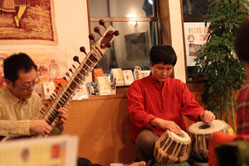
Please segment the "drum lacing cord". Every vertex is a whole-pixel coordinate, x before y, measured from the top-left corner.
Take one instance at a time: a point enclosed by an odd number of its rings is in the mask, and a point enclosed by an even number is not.
[[[182,149],[183,155],[180,157],[178,157],[178,161],[181,162],[182,162],[187,160],[189,156],[191,143],[186,143],[181,145],[184,145],[183,149],[184,147],[183,151]]]
[[[178,156],[180,152],[181,149],[183,144],[180,144],[180,145],[178,144],[179,142],[177,142],[177,144],[176,144],[177,146],[176,145],[172,153],[173,156]],[[176,161],[180,159],[178,157],[173,157],[173,159],[176,159]],[[172,161],[175,162],[175,160]],[[178,150],[176,150],[178,148]],[[179,146],[178,145],[179,145]],[[178,146],[178,147],[177,146]],[[176,151],[176,152],[175,152]]]
[[[161,164],[163,161],[164,157],[168,157],[168,153],[167,155],[166,152],[171,144],[173,143],[173,139],[168,145],[169,146],[165,148],[167,149],[164,149],[166,145],[166,144],[170,138],[168,136],[166,140],[164,143],[161,148],[160,150],[159,148],[160,154],[163,154],[163,156],[160,156],[159,161]],[[159,140],[162,141],[164,137],[160,137]]]
[[[162,149],[159,149],[160,153],[161,153],[165,154],[159,158],[159,162],[162,163],[164,158],[162,157],[167,157],[169,159],[168,163],[175,162],[180,158],[174,156],[178,156],[182,147],[182,144],[179,145],[179,142],[177,142],[175,147],[174,148],[172,152],[172,154],[166,154],[167,151],[173,142],[175,140],[170,140],[170,143],[166,145],[168,145],[165,149],[166,144],[170,138],[168,137],[162,147]]]
[[[202,146],[204,152],[205,151],[206,149],[207,152],[205,152],[204,153],[205,158],[208,159],[208,155],[208,150],[207,150],[208,148],[206,141],[206,139],[204,135],[205,134],[202,135],[203,147]],[[205,147],[206,147],[206,148],[205,149]]]
[[[201,135],[196,134],[196,135],[193,136],[195,137],[194,141],[195,139],[194,146],[191,151],[192,151],[193,155],[199,157],[197,158],[202,158],[201,154],[197,153],[198,151],[198,149],[203,149],[203,145],[202,147],[203,144],[198,145],[198,141],[199,142],[201,142],[201,140],[199,141],[199,139]],[[202,139],[204,135],[205,134],[202,134]],[[203,143],[203,140],[202,141]]]

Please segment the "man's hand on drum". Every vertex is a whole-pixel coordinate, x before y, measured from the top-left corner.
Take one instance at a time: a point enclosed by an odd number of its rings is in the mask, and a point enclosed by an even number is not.
[[[206,123],[210,123],[211,122],[215,119],[215,114],[214,116],[213,112],[206,110],[201,114],[200,115],[200,119]]]
[[[168,130],[167,129],[177,134],[181,134],[181,129],[174,121],[166,120],[158,118],[153,119],[151,122],[150,122],[152,126],[157,126],[164,130]]]

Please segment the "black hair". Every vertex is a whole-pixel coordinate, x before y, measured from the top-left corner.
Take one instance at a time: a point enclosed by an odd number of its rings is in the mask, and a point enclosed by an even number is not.
[[[19,54],[14,54],[10,56],[6,59],[5,58],[3,66],[4,74],[4,78],[9,80],[13,82],[15,82],[18,78],[19,77],[18,73],[20,70],[24,70],[24,72],[28,72],[32,69],[34,68],[37,72],[37,67],[33,61],[27,54],[23,53],[17,53]]]
[[[249,54],[248,56],[249,52],[249,18],[248,18],[240,25],[235,41],[235,51],[239,59],[239,60],[249,62]]]
[[[163,62],[163,64],[167,65],[169,64],[174,66],[176,64],[177,58],[176,54],[173,48],[169,45],[157,45],[152,47],[149,55],[150,63],[151,61],[152,67],[154,64],[158,64],[162,62]]]

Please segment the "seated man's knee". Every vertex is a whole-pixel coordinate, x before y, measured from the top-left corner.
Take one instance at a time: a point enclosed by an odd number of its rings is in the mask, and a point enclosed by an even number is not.
[[[138,135],[136,139],[136,144],[142,143],[143,144],[148,144],[155,143],[159,137],[158,138],[157,134],[152,131],[148,130],[145,130],[141,131]]]

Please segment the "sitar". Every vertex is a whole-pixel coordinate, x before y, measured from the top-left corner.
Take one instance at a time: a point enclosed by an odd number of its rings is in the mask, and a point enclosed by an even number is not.
[[[76,92],[84,82],[86,78],[93,69],[101,59],[108,48],[110,48],[115,36],[119,36],[119,32],[110,25],[106,27],[105,22],[101,19],[98,24],[102,25],[105,29],[105,31],[102,35],[100,32],[100,28],[95,26],[94,31],[100,35],[100,37],[96,42],[93,34],[89,34],[89,38],[93,43],[89,52],[87,54],[84,47],[80,47],[80,51],[85,53],[86,56],[81,63],[78,56],[73,56],[73,60],[79,64],[77,68],[73,64],[73,69],[69,69],[70,73],[65,74],[70,78],[63,77],[67,82],[64,87],[60,84],[56,87],[55,91],[48,100],[50,103],[48,107],[47,103],[41,110],[41,113],[44,114],[44,118],[47,123],[52,127],[54,127],[59,118],[58,115],[58,109],[62,107],[66,108],[69,104]],[[10,138],[5,137],[4,140],[8,140]]]
[[[94,45],[92,45],[89,53],[87,54],[84,47],[81,47],[80,50],[86,54],[86,56],[82,62],[80,63],[79,59],[76,55],[73,59],[75,61],[80,65],[77,69],[76,67],[74,72],[70,69],[69,69],[71,73],[72,73],[70,78],[67,82],[66,86],[62,87],[57,87],[57,91],[61,88],[62,88],[55,99],[53,99],[54,96],[50,96],[52,97],[53,101],[45,116],[45,120],[49,125],[54,126],[58,119],[59,119],[57,110],[61,107],[67,107],[72,98],[77,90],[79,89],[80,85],[82,85],[86,78],[93,69],[103,56],[107,49],[111,47],[111,44],[114,39],[114,37],[119,35],[119,32],[117,31],[110,25],[106,28],[104,21],[100,19],[99,24],[103,26],[104,26],[106,30],[103,34],[100,33],[100,29],[97,27],[94,28],[94,31],[100,35],[100,38],[96,41],[95,41],[93,33],[89,35],[90,40],[93,41]],[[45,108],[42,108],[42,112],[44,112]],[[67,75],[69,76],[68,72]]]

